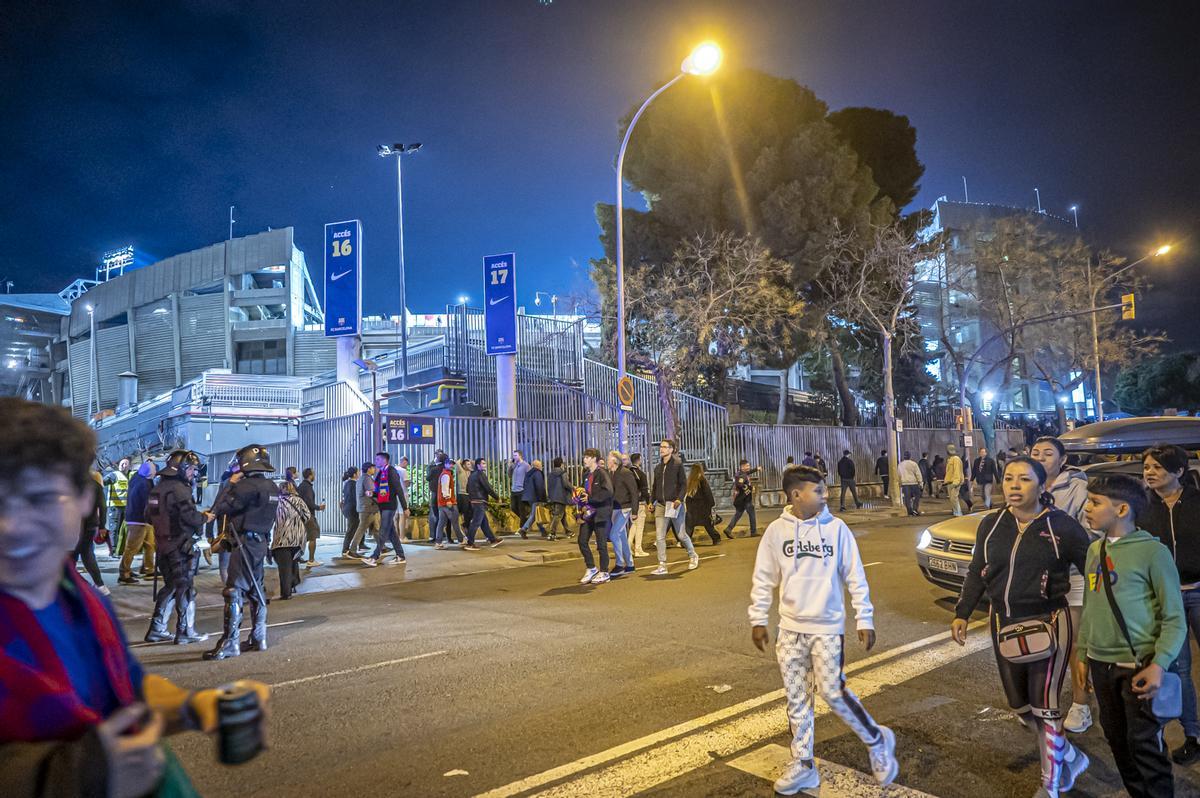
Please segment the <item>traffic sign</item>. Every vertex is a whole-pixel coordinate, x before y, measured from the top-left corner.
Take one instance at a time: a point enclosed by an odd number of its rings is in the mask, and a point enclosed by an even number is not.
[[[895,426],[896,432],[904,432],[904,424],[903,420],[899,419],[895,419]]]
[[[416,416],[383,415],[383,435],[385,444],[435,444],[435,424],[433,419],[428,417]]]
[[[356,220],[325,224],[325,247],[324,262],[325,266],[324,289],[325,337],[356,335],[360,333],[361,305],[361,222]]]
[[[622,376],[617,384],[617,391],[620,409],[624,411],[632,411],[635,397],[635,390],[633,380],[629,375]]]
[[[517,350],[517,320],[515,278],[515,252],[484,257],[484,287],[485,351],[487,355],[515,354]]]

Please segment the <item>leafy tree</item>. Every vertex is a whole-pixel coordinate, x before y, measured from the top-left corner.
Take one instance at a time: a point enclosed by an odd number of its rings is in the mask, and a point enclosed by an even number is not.
[[[1200,352],[1168,354],[1129,363],[1117,376],[1114,399],[1123,411],[1138,414],[1152,414],[1168,408],[1174,408],[1194,413],[1200,409]]]
[[[855,151],[862,162],[871,169],[872,177],[882,195],[890,199],[897,212],[908,206],[916,196],[925,167],[916,156],[916,131],[906,117],[887,110],[865,107],[848,107],[830,114],[828,119],[838,133],[838,137]]]

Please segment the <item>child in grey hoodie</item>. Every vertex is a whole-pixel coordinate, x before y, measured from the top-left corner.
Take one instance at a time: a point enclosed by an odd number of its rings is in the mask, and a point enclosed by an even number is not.
[[[769,641],[768,618],[775,590],[779,592],[779,625],[776,653],[786,690],[788,715],[793,731],[792,760],[775,784],[775,791],[787,796],[819,785],[820,779],[814,764],[814,712],[810,678],[824,701],[868,746],[873,774],[881,785],[891,784],[898,772],[893,732],[876,724],[855,695],[845,685],[842,656],[845,615],[843,589],[848,587],[855,610],[858,638],[868,651],[874,646],[873,612],[865,572],[853,534],[843,522],[831,515],[826,506],[827,488],[819,471],[812,467],[790,466],[783,473],[782,488],[789,505],[767,529],[759,545],[753,577],[749,612],[753,643],[764,652]]]

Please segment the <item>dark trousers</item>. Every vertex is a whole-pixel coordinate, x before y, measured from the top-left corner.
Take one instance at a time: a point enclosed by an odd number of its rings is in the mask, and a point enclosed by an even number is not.
[[[494,543],[496,539],[487,516],[487,502],[472,502],[473,515],[467,531],[467,541],[468,545],[474,545],[476,533],[482,528],[487,540]]]
[[[94,536],[96,529],[89,529],[84,528],[81,533],[73,554],[74,562],[82,558],[83,564],[96,588],[104,586],[102,575],[95,557],[94,548]]]
[[[851,494],[856,507],[861,507],[861,503],[857,495],[856,487],[856,483],[854,479],[848,479],[842,478],[840,484],[840,493],[839,510],[843,512],[846,508],[845,501],[847,489]]]
[[[720,544],[720,537],[713,524],[710,516],[709,518],[701,519],[697,525],[692,525],[689,534],[693,541],[696,539],[695,530],[697,526],[703,527],[709,536],[713,545]],[[692,520],[691,516],[687,516],[687,520],[690,524]],[[753,519],[751,522],[753,530]]]
[[[292,546],[275,548],[271,550],[272,556],[277,566],[280,588],[280,597],[284,599],[290,598],[300,581],[300,573],[299,564],[296,559],[300,547]]]
[[[344,511],[343,514],[347,521],[347,530],[344,536],[342,548],[343,554],[348,553],[359,524],[359,515],[356,509],[348,511]]]
[[[600,570],[604,572],[609,572],[608,535],[611,522],[611,505],[606,505],[595,511],[593,517],[581,523],[579,532],[578,545],[586,565],[590,569],[595,567],[595,562],[593,558],[589,543],[594,534],[597,548],[599,552]]]
[[[391,540],[395,556],[404,559],[404,550],[394,523],[395,516],[398,511],[394,508],[381,508],[381,527],[376,547],[371,557],[377,561],[382,555],[385,544]]]
[[[1132,692],[1131,680],[1136,670],[1089,659],[1088,664],[1096,695],[1101,724],[1126,790],[1134,798],[1170,798],[1174,795],[1171,764],[1163,737],[1161,722],[1150,713],[1149,702],[1141,700]]]
[[[510,508],[515,515],[517,515],[521,527],[523,527],[530,514],[530,508],[529,504],[522,500],[522,493],[510,493]]]
[[[750,534],[753,536],[757,534],[756,517],[755,508],[752,499],[741,506],[735,508],[735,513],[726,528],[726,532],[731,532],[733,528],[741,518],[743,514],[747,514],[750,527]],[[710,530],[710,536],[716,537]],[[711,527],[711,521],[709,521],[707,526]]]
[[[921,497],[921,485],[901,485],[902,495],[904,505],[907,511],[911,514],[919,513],[919,509]]]
[[[928,476],[924,477],[924,486],[926,495],[930,497],[934,496],[933,485],[933,481],[932,474]]]
[[[879,475],[882,483],[882,492],[884,497],[890,497],[890,475],[887,473],[883,473]]]

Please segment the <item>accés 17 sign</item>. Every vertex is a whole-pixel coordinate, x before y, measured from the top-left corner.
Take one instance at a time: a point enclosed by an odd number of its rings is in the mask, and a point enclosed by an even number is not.
[[[487,256],[483,259],[484,271],[485,350],[487,355],[515,354],[517,350],[517,331],[515,253],[509,253]]]
[[[325,224],[324,285],[325,336],[336,336],[357,335],[360,331],[361,305],[361,250],[362,244],[361,223],[357,220]]]

